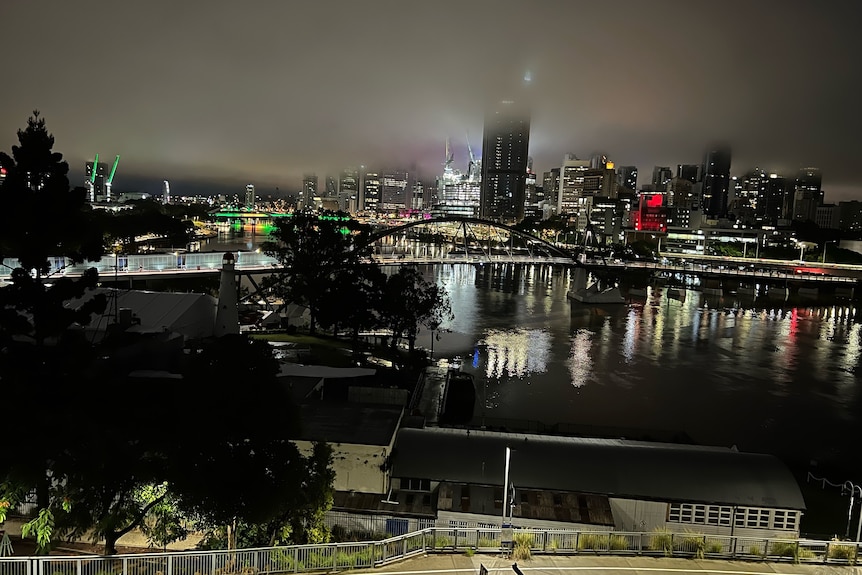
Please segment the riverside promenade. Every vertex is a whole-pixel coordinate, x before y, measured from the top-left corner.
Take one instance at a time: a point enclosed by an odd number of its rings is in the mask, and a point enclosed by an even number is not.
[[[650,575],[695,573],[729,575],[756,575],[777,573],[787,575],[862,575],[862,567],[846,565],[782,562],[751,561],[632,556],[562,555],[538,555],[526,560],[518,561],[498,555],[478,554],[472,555],[434,553],[407,559],[376,568],[352,570],[350,574],[371,573],[391,575],[479,575],[481,566],[485,567],[490,575],[519,575],[512,566],[516,564],[519,571],[525,575],[563,575],[581,573],[599,575]]]

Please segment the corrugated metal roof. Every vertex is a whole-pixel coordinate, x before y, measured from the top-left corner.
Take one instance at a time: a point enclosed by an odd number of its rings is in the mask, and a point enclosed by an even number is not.
[[[797,482],[783,462],[771,455],[747,453],[725,448],[607,439],[547,436],[444,428],[404,429],[399,431],[393,452],[393,476],[485,485],[503,485],[506,446],[511,448],[510,467],[510,482],[521,488],[592,493],[627,498],[805,510],[805,504]]]

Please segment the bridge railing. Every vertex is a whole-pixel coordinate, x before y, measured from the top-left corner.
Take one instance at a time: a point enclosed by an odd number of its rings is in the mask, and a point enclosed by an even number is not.
[[[348,569],[378,567],[420,554],[461,552],[498,553],[504,550],[500,529],[442,528],[433,527],[395,537],[374,541],[210,551],[160,552],[106,556],[44,556],[24,558],[14,557],[0,558],[0,575],[249,575],[287,573],[329,572]],[[533,554],[579,555],[633,555],[723,559],[737,559],[779,562],[855,565],[859,561],[862,542],[763,538],[687,533],[515,529],[513,538],[517,545]],[[506,550],[511,550],[507,541]]]

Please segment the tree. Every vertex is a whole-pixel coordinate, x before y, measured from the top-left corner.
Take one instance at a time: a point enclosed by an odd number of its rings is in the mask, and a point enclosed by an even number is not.
[[[380,314],[382,322],[393,332],[391,344],[394,349],[402,337],[407,339],[410,351],[413,351],[420,324],[436,331],[444,320],[452,317],[451,305],[444,291],[439,285],[425,280],[420,271],[413,267],[401,266],[396,274],[389,275],[385,285]]]
[[[279,220],[271,234],[276,240],[264,243],[263,252],[274,258],[285,268],[285,272],[271,276],[264,284],[273,294],[286,302],[293,302],[308,307],[310,314],[309,332],[314,335],[327,290],[343,271],[360,265],[370,257],[370,247],[365,238],[369,229],[341,213],[324,212],[319,214],[312,212],[299,212],[290,217]]]
[[[6,173],[0,191],[4,208],[0,212],[0,263],[12,269],[11,282],[0,289],[0,375],[6,404],[20,406],[38,400],[44,424],[49,421],[63,426],[66,414],[62,393],[80,379],[80,371],[92,354],[92,346],[74,329],[74,325],[87,324],[92,314],[102,312],[108,302],[104,296],[92,298],[84,305],[73,308],[65,304],[97,286],[98,275],[94,268],[87,270],[79,279],[53,278],[67,264],[98,260],[104,252],[101,229],[95,223],[83,192],[69,189],[68,164],[62,160],[62,154],[53,151],[54,140],[38,111],[34,111],[25,129],[18,132],[19,145],[13,146],[11,156],[0,152],[0,164]],[[23,429],[21,457],[10,457],[8,450],[0,459],[0,494],[15,495],[36,487],[39,503],[45,509],[48,505],[48,472],[57,449],[38,432],[27,432],[33,412],[9,409],[5,423],[12,429]],[[42,527],[50,528],[50,518],[43,514]]]

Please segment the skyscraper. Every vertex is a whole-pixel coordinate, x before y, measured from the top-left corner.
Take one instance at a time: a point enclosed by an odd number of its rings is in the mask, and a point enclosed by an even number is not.
[[[794,188],[792,219],[796,220],[805,221],[809,220],[814,221],[816,217],[817,207],[821,205],[823,197],[821,186],[822,178],[820,169],[813,167],[808,167],[798,170]]]
[[[719,145],[709,149],[705,156],[703,172],[702,201],[704,215],[711,218],[719,218],[727,215],[728,196],[730,181],[731,151],[729,147]]]
[[[244,206],[246,210],[255,210],[255,202],[256,198],[255,193],[255,188],[254,184],[249,184],[246,186],[246,190]]]
[[[687,180],[693,184],[699,182],[701,179],[701,172],[702,166],[695,164],[679,164],[677,167],[677,177]]]
[[[618,166],[616,169],[617,175],[616,179],[619,187],[626,190],[637,191],[638,170],[636,166]]]
[[[509,223],[523,220],[525,198],[530,126],[530,117],[528,108],[523,100],[503,99],[487,109],[485,114],[481,165],[482,169],[480,217],[490,220]],[[517,96],[525,97],[522,90]]]
[[[302,209],[307,206],[313,206],[315,199],[318,195],[318,176],[313,173],[307,173],[303,175],[302,188],[297,206],[298,209]]]
[[[163,204],[170,204],[171,202],[170,186],[168,180],[163,180],[162,201]]]

